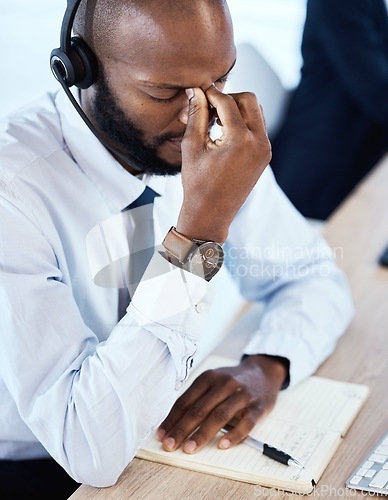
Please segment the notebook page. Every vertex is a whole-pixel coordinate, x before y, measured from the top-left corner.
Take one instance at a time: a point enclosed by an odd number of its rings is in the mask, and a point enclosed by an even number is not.
[[[341,440],[338,433],[311,428],[300,425],[286,424],[275,426],[265,419],[253,436],[259,434],[262,439],[283,449],[302,461],[307,468],[302,470],[295,467],[283,465],[265,456],[260,452],[242,443],[229,450],[220,450],[217,446],[219,435],[200,451],[193,455],[186,454],[180,448],[174,452],[165,452],[158,441],[152,436],[145,441],[137,454],[138,457],[190,469],[267,486],[307,492],[312,490],[312,478],[317,482]]]
[[[293,387],[280,393],[275,408],[268,417],[272,420],[286,420],[290,422],[303,424],[339,432],[343,437],[369,394],[369,388],[366,386],[312,376]]]

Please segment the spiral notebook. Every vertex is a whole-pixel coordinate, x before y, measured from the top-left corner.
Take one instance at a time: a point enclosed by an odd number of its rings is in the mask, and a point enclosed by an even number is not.
[[[161,463],[232,479],[292,492],[310,493],[320,478],[369,394],[369,390],[367,386],[311,376],[293,387],[281,392],[274,409],[268,416],[257,424],[250,434],[254,438],[281,449],[299,460],[305,465],[305,469],[284,465],[264,456],[258,451],[242,443],[228,450],[219,450],[216,444],[221,434],[199,452],[193,455],[186,454],[179,449],[174,452],[165,452],[154,436],[150,436],[141,446],[136,457]],[[211,356],[191,375],[191,380],[206,369],[237,364],[228,359]]]

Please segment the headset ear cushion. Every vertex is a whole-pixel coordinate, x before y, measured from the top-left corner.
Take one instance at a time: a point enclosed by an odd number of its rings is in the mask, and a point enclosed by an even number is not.
[[[91,86],[96,81],[98,73],[98,64],[96,56],[84,40],[79,37],[72,37],[71,42],[71,51],[70,58],[73,65],[75,76],[74,84],[81,89],[85,89]]]
[[[54,65],[59,71],[59,73],[65,82],[68,87],[74,86],[75,78],[75,74],[74,70],[73,63],[65,52],[64,52],[59,48],[57,48],[52,50],[50,57],[50,65],[55,77],[58,78],[58,76],[54,70]]]

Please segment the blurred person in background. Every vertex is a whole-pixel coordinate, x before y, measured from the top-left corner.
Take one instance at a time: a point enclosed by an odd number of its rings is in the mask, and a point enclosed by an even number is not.
[[[308,218],[325,220],[356,185],[380,159],[388,149],[388,27],[387,0],[308,0],[302,47],[303,64],[300,83],[293,94],[283,123],[278,133],[272,138],[273,156],[271,164],[278,182],[296,207]]]

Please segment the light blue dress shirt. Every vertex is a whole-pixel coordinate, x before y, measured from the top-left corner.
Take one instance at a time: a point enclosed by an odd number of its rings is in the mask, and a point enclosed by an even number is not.
[[[168,229],[176,223],[182,201],[181,177],[167,178],[147,176],[139,179],[125,171],[88,130],[61,91],[44,99],[1,124],[0,135],[0,458],[14,459],[53,456],[76,481],[96,486],[112,485],[136,452],[142,441],[165,417],[185,380],[198,347],[212,301],[214,287],[200,278],[172,266],[156,252],[123,317],[119,323],[120,285],[99,279],[101,272],[116,265],[129,250],[134,220],[122,218],[122,210],[136,199],[147,184],[162,196],[155,199],[154,220],[155,241],[160,244]],[[245,349],[246,354],[264,353],[283,356],[290,360],[291,385],[312,373],[330,353],[351,319],[353,309],[346,282],[326,244],[293,207],[276,184],[271,171],[268,167],[233,222],[225,247],[226,265],[238,283],[242,294],[249,300],[266,302],[265,311],[255,334]]]

